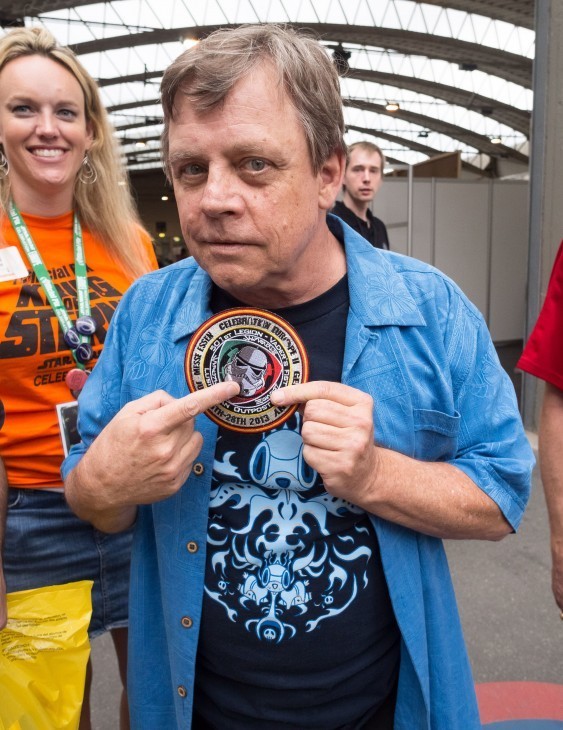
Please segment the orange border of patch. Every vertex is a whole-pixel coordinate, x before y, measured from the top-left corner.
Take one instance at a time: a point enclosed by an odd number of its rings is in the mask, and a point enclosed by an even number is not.
[[[256,308],[243,307],[228,309],[214,315],[199,326],[192,336],[187,348],[184,363],[184,370],[186,379],[190,392],[197,392],[189,364],[195,347],[202,333],[220,321],[233,316],[257,316],[272,321],[287,331],[293,338],[301,357],[302,363],[302,383],[307,382],[309,377],[309,363],[307,354],[303,343],[296,331],[285,319],[267,310]],[[287,408],[285,412],[275,420],[265,426],[256,426],[245,428],[234,426],[225,422],[208,410],[204,412],[212,421],[218,425],[239,433],[257,433],[267,431],[279,426],[289,419],[295,412],[300,407],[296,404]],[[204,385],[200,390],[210,386]]]

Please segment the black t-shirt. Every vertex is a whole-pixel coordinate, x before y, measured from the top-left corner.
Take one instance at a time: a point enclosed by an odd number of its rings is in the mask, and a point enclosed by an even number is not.
[[[368,209],[367,214],[367,222],[360,218],[341,201],[337,201],[334,206],[331,212],[339,217],[343,220],[373,245],[378,248],[386,249],[390,248],[389,240],[387,230],[385,224]]]
[[[295,415],[281,427],[261,434],[243,434],[219,428],[210,504],[204,601],[196,668],[195,711],[204,721],[194,726],[231,730],[316,728],[326,730],[358,728],[374,713],[395,685],[399,660],[399,635],[383,572],[376,535],[365,511],[326,493],[319,475],[303,461],[299,414]],[[309,354],[311,379],[340,381],[349,301],[346,276],[334,288],[308,303],[276,311],[297,329]],[[216,288],[211,299],[214,312],[242,305]]]

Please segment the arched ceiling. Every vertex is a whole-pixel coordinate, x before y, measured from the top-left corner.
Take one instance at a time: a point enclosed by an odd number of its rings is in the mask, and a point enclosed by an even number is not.
[[[390,161],[412,164],[445,152],[460,150],[463,168],[470,174],[492,175],[502,165],[510,172],[526,171],[528,162],[528,141],[532,103],[532,85],[534,0],[330,0],[199,0],[197,4],[184,0],[110,0],[94,3],[87,0],[0,0],[0,22],[1,26],[44,24],[62,41],[72,47],[101,85],[102,95],[116,127],[131,171],[158,166],[161,113],[158,97],[159,83],[164,67],[183,50],[184,39],[198,40],[216,28],[248,22],[282,22],[307,29],[322,41],[329,53],[344,51],[348,68],[341,80],[349,142],[368,137],[379,143]],[[399,110],[392,112],[385,110],[388,101],[398,102]]]

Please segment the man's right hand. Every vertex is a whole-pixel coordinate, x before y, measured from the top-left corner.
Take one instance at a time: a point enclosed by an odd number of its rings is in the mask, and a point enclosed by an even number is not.
[[[81,517],[108,531],[123,529],[133,523],[137,505],[147,504],[162,500],[176,493],[187,478],[202,446],[202,435],[194,429],[195,417],[209,408],[233,397],[240,391],[236,382],[223,382],[177,399],[160,390],[127,404],[98,435],[79,464],[70,474],[65,483],[65,493],[71,508]]]

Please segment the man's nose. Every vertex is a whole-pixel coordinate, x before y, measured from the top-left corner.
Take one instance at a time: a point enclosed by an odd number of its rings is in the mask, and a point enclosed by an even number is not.
[[[237,175],[224,169],[216,170],[210,168],[201,200],[201,206],[203,213],[210,217],[218,217],[226,215],[236,215],[242,212],[244,205],[241,193],[241,182]]]

